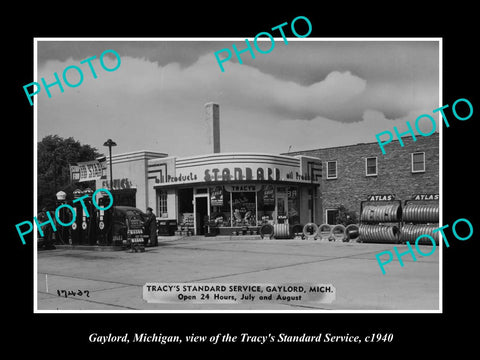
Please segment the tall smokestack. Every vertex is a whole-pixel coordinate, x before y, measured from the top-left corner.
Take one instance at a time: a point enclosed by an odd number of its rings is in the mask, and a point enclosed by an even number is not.
[[[220,153],[220,135],[219,112],[219,105],[215,103],[211,102],[205,104],[205,120],[207,124],[208,134],[207,133],[208,139],[208,143],[211,144],[213,143],[213,153]]]

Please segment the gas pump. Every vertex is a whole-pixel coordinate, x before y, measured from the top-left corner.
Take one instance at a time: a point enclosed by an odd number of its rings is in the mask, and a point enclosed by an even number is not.
[[[82,212],[81,235],[81,243],[85,245],[96,245],[96,234],[95,208],[91,199],[93,192],[89,187],[84,190],[84,194],[89,196],[83,200],[85,205],[85,210],[82,206]],[[89,216],[87,218],[87,211]]]
[[[81,244],[82,230],[82,217],[83,209],[82,205],[80,201],[71,204],[74,210],[75,222],[71,226],[71,241],[72,245],[77,245]],[[73,198],[76,199],[80,198],[84,194],[82,190],[76,189],[73,193]]]
[[[69,228],[62,226],[57,226],[56,237],[55,244],[69,244]],[[58,211],[58,217],[61,223],[65,224],[71,222],[71,217],[70,212],[64,207]],[[66,198],[66,193],[60,190],[56,195],[57,199],[56,204],[56,208],[67,203]]]
[[[97,242],[101,245],[112,245],[113,221],[113,207],[110,207],[108,210],[97,209],[96,216],[97,220],[96,225]],[[108,196],[101,196],[97,201],[98,207],[106,207],[110,204],[110,200]]]

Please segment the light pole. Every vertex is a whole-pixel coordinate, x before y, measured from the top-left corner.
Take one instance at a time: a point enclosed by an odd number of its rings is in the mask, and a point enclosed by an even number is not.
[[[109,150],[110,166],[110,190],[113,190],[113,184],[112,159],[112,154],[111,149],[113,146],[117,146],[117,144],[113,141],[110,139],[109,139],[102,145],[104,146],[108,146]]]
[[[57,173],[56,158],[56,154],[58,147],[54,147],[56,148],[52,151],[53,163],[53,169],[54,187],[54,193],[57,193]]]

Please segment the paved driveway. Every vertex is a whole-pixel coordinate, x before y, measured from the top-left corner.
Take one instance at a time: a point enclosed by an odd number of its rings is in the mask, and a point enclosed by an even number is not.
[[[402,268],[397,259],[385,266],[386,274],[382,275],[374,255],[385,250],[392,250],[393,245],[332,242],[322,242],[310,240],[261,240],[256,238],[222,237],[206,238],[202,237],[170,238],[159,239],[159,247],[147,248],[145,253],[131,253],[123,251],[100,251],[61,249],[38,252],[37,295],[38,310],[239,310],[439,310],[439,258],[438,249],[429,257],[417,256],[416,263],[409,255],[402,258],[405,264]],[[239,284],[268,283],[272,284],[305,283],[332,284],[336,290],[336,299],[330,304],[283,304],[279,303],[205,304],[169,303],[148,303],[143,300],[142,288],[146,282],[176,283],[197,282],[223,284]],[[71,295],[66,298],[57,294],[57,290],[87,290],[89,295]],[[407,250],[405,246],[397,245],[399,252]],[[421,247],[424,253],[428,253],[432,247]]]

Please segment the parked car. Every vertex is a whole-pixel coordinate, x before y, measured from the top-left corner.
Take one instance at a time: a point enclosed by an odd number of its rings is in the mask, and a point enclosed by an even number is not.
[[[145,231],[145,227],[144,225],[147,219],[147,215],[138,208],[127,206],[115,206],[113,212],[113,244],[123,245],[125,247],[131,247],[132,242],[142,242],[145,246],[149,245],[149,234]]]

